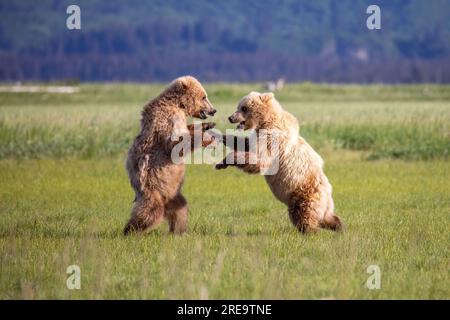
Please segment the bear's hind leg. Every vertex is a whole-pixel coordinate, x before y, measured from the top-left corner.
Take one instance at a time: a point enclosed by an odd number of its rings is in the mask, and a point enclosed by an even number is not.
[[[131,233],[135,233],[142,232],[149,228],[157,226],[161,221],[163,217],[164,213],[164,207],[162,201],[158,193],[154,193],[150,196],[145,196],[143,195],[137,198],[135,203],[133,207],[131,217],[124,229],[124,234],[127,235]]]
[[[290,219],[293,225],[301,232],[305,234],[315,232],[319,227],[319,220],[315,211],[311,204],[306,200],[293,200],[289,205],[288,210]]]
[[[168,219],[170,232],[177,234],[181,234],[185,232],[187,228],[188,215],[188,211],[187,202],[183,195],[179,194],[167,203],[165,207],[166,213],[166,218]]]

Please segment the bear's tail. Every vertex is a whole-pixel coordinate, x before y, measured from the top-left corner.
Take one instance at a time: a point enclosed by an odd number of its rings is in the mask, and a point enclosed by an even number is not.
[[[344,226],[340,219],[337,215],[333,214],[329,214],[325,216],[321,223],[321,227],[327,229],[335,231],[342,231],[342,230]]]

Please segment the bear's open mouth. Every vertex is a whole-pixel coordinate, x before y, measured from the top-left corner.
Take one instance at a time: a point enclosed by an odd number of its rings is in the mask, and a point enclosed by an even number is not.
[[[206,119],[207,117],[206,113],[202,110],[201,112],[200,110],[200,114],[199,114],[201,119]]]

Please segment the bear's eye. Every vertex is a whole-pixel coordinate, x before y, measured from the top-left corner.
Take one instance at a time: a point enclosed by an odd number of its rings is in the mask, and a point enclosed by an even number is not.
[[[243,113],[244,111],[244,113],[248,111],[248,110],[247,106],[242,106],[241,109]]]
[[[202,100],[206,100],[206,96],[203,96]]]

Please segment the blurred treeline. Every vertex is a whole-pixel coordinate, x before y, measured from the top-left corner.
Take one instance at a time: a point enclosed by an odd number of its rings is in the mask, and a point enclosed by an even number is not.
[[[327,0],[245,0],[209,1],[205,0],[111,1],[16,1],[0,0],[0,80],[9,81],[23,80],[138,81],[164,81],[183,74],[193,74],[206,81],[259,81],[284,77],[289,81],[350,82],[450,82],[450,2],[443,0],[391,0],[387,1],[343,0],[339,1]],[[368,30],[366,26],[366,9],[369,4],[377,4],[381,7],[382,30]],[[81,30],[66,30],[66,6],[77,3],[81,9]]]

